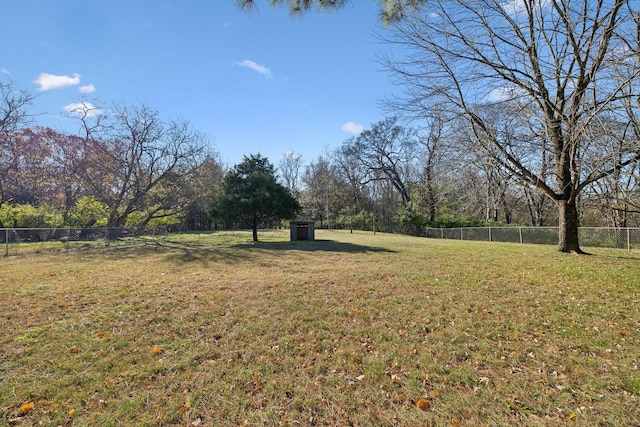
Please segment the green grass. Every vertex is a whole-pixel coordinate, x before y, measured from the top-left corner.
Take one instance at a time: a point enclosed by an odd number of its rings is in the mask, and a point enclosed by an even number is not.
[[[93,425],[100,426],[151,425],[210,426],[343,425],[372,426],[456,425],[605,426],[639,425],[640,371],[640,255],[595,248],[593,257],[561,254],[546,246],[433,240],[383,234],[316,231],[316,242],[288,242],[288,232],[260,233],[261,243],[254,244],[246,232],[179,235],[135,245],[2,258],[0,270],[0,425]],[[425,412],[416,406],[419,398],[429,401]]]

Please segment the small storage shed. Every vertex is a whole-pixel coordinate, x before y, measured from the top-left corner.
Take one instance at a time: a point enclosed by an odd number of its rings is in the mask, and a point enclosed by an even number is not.
[[[307,240],[311,241],[314,240],[314,221],[290,221],[290,235],[291,241],[303,240]]]

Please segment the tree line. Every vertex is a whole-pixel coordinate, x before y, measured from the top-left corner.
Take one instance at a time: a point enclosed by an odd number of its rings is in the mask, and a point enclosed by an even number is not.
[[[408,0],[394,1],[380,0],[381,15],[390,28],[384,38],[398,49],[399,54],[382,61],[402,90],[402,95],[391,100],[390,104],[418,122],[427,122],[427,135],[437,132],[440,125],[446,132],[446,146],[467,164],[478,161],[487,169],[483,175],[487,180],[517,183],[526,197],[542,197],[553,204],[559,230],[558,251],[581,253],[577,228],[584,219],[584,205],[597,201],[615,218],[615,224],[625,224],[637,210],[637,165],[640,158],[640,13],[639,2],[630,0]],[[340,9],[346,1],[330,0],[305,1],[277,0],[272,5],[286,5],[293,14],[316,8]],[[407,204],[409,195],[399,183],[396,168],[379,170],[401,195],[403,204]],[[238,0],[241,7],[255,7],[253,0]],[[499,185],[486,192],[501,191]],[[387,156],[379,152],[381,162]],[[436,130],[429,128],[436,121]],[[488,199],[499,200],[494,194]]]
[[[578,225],[637,226],[640,213],[639,175],[640,149],[640,13],[637,2],[626,0],[513,0],[414,0],[394,2],[381,1],[381,14],[389,26],[383,37],[403,54],[380,60],[402,91],[384,103],[391,116],[307,164],[294,152],[283,155],[276,171],[281,184],[298,200],[303,217],[318,221],[320,227],[352,227],[417,233],[425,226],[476,225],[486,223],[559,225],[559,251],[580,253]],[[149,106],[114,106],[108,116],[89,109],[78,111],[81,133],[66,136],[40,127],[24,127],[24,107],[32,101],[31,95],[3,82],[0,121],[0,222],[8,223],[16,205],[46,206],[66,224],[144,225],[160,221],[178,221],[186,227],[238,226],[211,201],[226,193],[223,178],[227,172],[208,149],[207,138],[182,120],[164,121]],[[346,1],[272,1],[273,6],[286,5],[294,14],[317,7],[340,9]],[[239,5],[250,8],[252,1],[242,0]],[[269,215],[260,221],[274,223]]]
[[[493,159],[469,141],[460,141],[461,130],[446,129],[463,124],[443,121],[442,117],[434,117],[431,126],[421,129],[402,126],[398,118],[389,118],[374,124],[360,135],[346,140],[337,148],[306,164],[296,153],[285,153],[279,165],[279,173],[292,191],[296,188],[306,217],[319,222],[320,227],[353,228],[418,234],[424,232],[424,227],[445,227],[503,225],[558,226],[558,208],[551,199],[530,186],[523,185],[516,176],[498,167]],[[611,176],[586,188],[581,199],[579,215],[581,226],[640,227],[640,178],[635,167]]]
[[[193,228],[209,228],[208,204],[222,183],[223,167],[213,151],[208,137],[195,129],[185,120],[163,120],[159,112],[143,104],[131,106],[113,105],[107,115],[97,109],[85,107],[74,112],[80,130],[74,135],[32,125],[27,109],[33,100],[32,94],[16,89],[12,82],[4,81],[0,83],[0,189],[0,227],[86,227],[99,226],[118,227],[128,225],[139,226],[182,223]]]
[[[32,100],[32,96],[3,81],[0,172],[0,225],[4,227],[43,227],[140,226],[165,224],[181,230],[204,230],[216,228],[278,226],[284,212],[317,222],[317,227],[373,230],[419,234],[427,227],[478,226],[490,224],[549,226],[558,223],[557,209],[552,200],[531,186],[523,185],[516,175],[501,166],[469,136],[468,124],[459,117],[448,116],[446,111],[433,109],[429,118],[421,122],[398,117],[391,117],[373,124],[359,135],[345,140],[336,148],[308,161],[295,152],[283,153],[276,166],[260,155],[249,155],[239,164],[228,170],[213,151],[210,138],[194,129],[184,120],[163,121],[158,112],[145,105],[127,106],[113,105],[108,116],[94,113],[90,108],[76,113],[80,132],[72,135],[37,126],[28,127],[29,119],[25,109]],[[637,163],[628,168],[622,168],[587,187],[581,198],[580,220],[583,225],[626,227],[640,225],[640,198]],[[254,170],[274,179],[262,186],[279,184],[294,196],[295,205],[278,190],[271,193],[271,200],[280,201],[257,215],[224,202],[235,191],[229,182],[243,174],[249,176]],[[516,119],[509,105],[491,106],[493,118]],[[550,164],[540,163],[540,169],[552,170]],[[252,189],[246,188],[238,191],[250,194]]]

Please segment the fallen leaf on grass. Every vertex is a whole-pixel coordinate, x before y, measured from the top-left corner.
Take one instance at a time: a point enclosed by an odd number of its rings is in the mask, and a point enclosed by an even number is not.
[[[423,411],[424,411],[428,410],[431,406],[431,402],[423,398],[420,398],[416,403],[417,408],[418,408]]]
[[[26,402],[20,406],[20,409],[21,413],[25,414],[29,412],[34,409],[35,405],[33,402]]]
[[[255,372],[253,381],[255,388],[256,391],[260,389],[261,389],[262,385],[261,377],[260,373],[256,373]]]

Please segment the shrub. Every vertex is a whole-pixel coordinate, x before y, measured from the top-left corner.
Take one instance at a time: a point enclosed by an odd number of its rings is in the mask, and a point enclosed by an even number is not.
[[[43,205],[35,206],[28,204],[5,204],[0,209],[0,221],[4,227],[27,228],[55,228],[63,226],[63,217],[54,210],[53,206],[49,205]]]
[[[394,217],[394,223],[398,224],[401,228],[403,233],[418,235],[418,236],[422,234],[422,230],[429,224],[428,218],[424,215],[410,208],[409,208]]]
[[[67,216],[67,226],[74,227],[85,227],[104,226],[107,224],[108,214],[108,206],[99,201],[94,196],[85,196],[80,198],[69,212]]]

